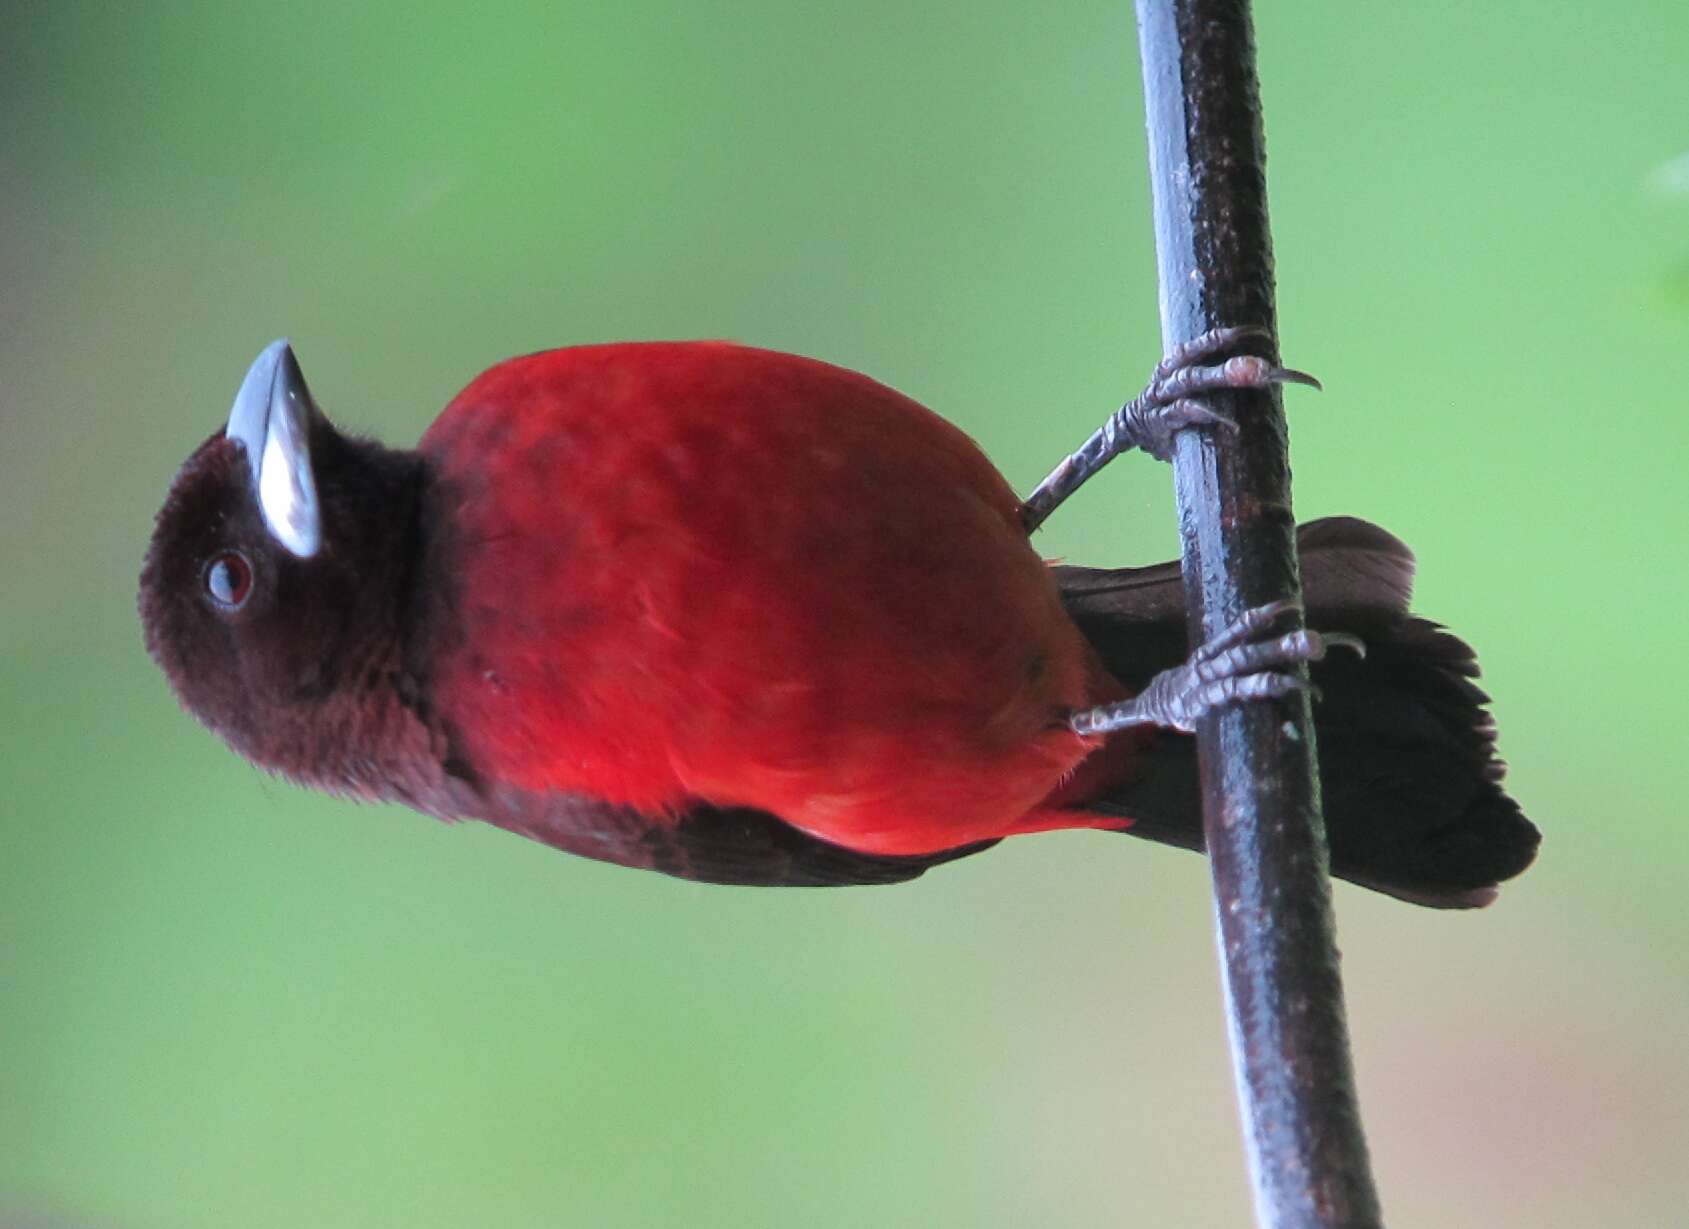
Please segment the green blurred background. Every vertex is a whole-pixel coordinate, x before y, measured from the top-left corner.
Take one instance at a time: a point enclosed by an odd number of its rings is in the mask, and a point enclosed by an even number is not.
[[[151,518],[177,463],[221,420],[248,361],[272,337],[291,335],[322,403],[343,423],[408,443],[464,381],[500,357],[557,344],[638,337],[728,337],[817,355],[871,372],[962,423],[1024,489],[1142,379],[1159,348],[1135,41],[1128,4],[592,3],[464,6],[102,4],[7,5],[0,43],[0,757],[0,1224],[166,1229],[224,1226],[1240,1226],[1248,1216],[1201,861],[1099,833],[1030,838],[902,888],[821,893],[713,889],[578,861],[496,832],[311,797],[248,768],[179,711],[140,646],[132,593]],[[1689,1224],[1689,843],[1683,806],[1689,339],[1689,166],[1689,6],[1540,4],[1263,5],[1260,32],[1285,352],[1329,390],[1291,393],[1299,514],[1360,513],[1407,537],[1423,560],[1419,605],[1481,646],[1518,795],[1549,836],[1540,866],[1482,915],[1425,913],[1343,886],[1337,894],[1364,1108],[1393,1225],[1554,1226]],[[1050,525],[1043,548],[1085,562],[1149,562],[1177,549],[1167,471],[1128,460]]]

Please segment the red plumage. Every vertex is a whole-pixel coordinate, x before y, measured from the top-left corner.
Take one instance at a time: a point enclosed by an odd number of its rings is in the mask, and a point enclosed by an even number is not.
[[[1063,720],[1073,710],[1124,696],[1065,612],[1052,577],[1020,527],[1020,501],[969,438],[919,404],[859,374],[808,359],[722,343],[594,346],[554,351],[504,362],[470,383],[422,438],[420,452],[436,465],[461,567],[460,646],[443,659],[434,692],[480,769],[527,790],[580,792],[656,814],[677,814],[696,798],[769,811],[818,838],[876,854],[924,854],[1047,824],[1026,817],[1092,749]],[[1083,827],[1096,821],[1070,811],[1061,822]]]

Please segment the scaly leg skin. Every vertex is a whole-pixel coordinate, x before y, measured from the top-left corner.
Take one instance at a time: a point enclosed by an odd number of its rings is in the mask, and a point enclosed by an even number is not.
[[[1215,362],[1246,343],[1272,346],[1272,333],[1259,325],[1216,329],[1174,349],[1157,365],[1145,390],[1114,413],[1080,448],[1054,469],[1023,504],[1022,521],[1029,533],[1043,523],[1050,513],[1113,458],[1136,447],[1163,461],[1171,460],[1174,435],[1183,428],[1209,426],[1236,431],[1236,422],[1196,399],[1202,394],[1220,390],[1257,389],[1284,383],[1297,383],[1319,388],[1319,382],[1307,373],[1275,365],[1259,355],[1246,353]]]
[[[1211,640],[1199,647],[1183,665],[1161,672],[1132,700],[1072,713],[1068,723],[1081,735],[1101,735],[1146,723],[1192,733],[1199,718],[1232,701],[1282,697],[1311,687],[1307,680],[1285,670],[1323,658],[1332,647],[1344,647],[1364,655],[1364,642],[1348,633],[1325,633],[1304,629],[1274,635],[1271,630],[1298,607],[1288,600],[1251,608]]]

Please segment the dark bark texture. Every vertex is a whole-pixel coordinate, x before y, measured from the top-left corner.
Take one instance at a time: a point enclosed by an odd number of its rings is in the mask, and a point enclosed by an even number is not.
[[[1205,816],[1236,1075],[1259,1223],[1271,1229],[1329,1229],[1381,1225],[1355,1090],[1335,940],[1309,699],[1304,693],[1283,701],[1230,706],[1201,722],[1197,731]],[[1154,198],[1164,346],[1169,349],[1219,326],[1260,325],[1276,330],[1273,267],[1266,201],[1263,134],[1248,0],[1137,0]],[[1217,393],[1214,404],[1242,424],[1240,432],[1186,431],[1177,438],[1174,465],[1191,643],[1201,643],[1249,608],[1299,594],[1285,424],[1279,389]]]

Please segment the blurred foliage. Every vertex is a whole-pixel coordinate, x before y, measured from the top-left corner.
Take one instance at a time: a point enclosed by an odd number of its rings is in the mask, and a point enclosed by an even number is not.
[[[709,889],[573,860],[492,831],[313,798],[255,773],[180,714],[140,647],[132,600],[140,553],[172,469],[220,419],[252,354],[288,333],[331,415],[396,442],[412,440],[457,387],[499,357],[556,344],[627,337],[722,336],[802,351],[867,370],[964,424],[1023,489],[1142,379],[1159,348],[1130,5],[665,3],[8,5],[0,52],[0,484],[0,691],[6,800],[0,808],[0,1222],[189,1229],[218,1226],[1239,1225],[1246,1206],[1200,860],[1095,833],[1026,839],[902,889],[781,893]],[[1689,918],[1682,901],[1689,846],[1674,765],[1688,752],[1676,689],[1685,675],[1688,199],[1647,187],[1689,147],[1689,8],[1510,3],[1262,6],[1260,32],[1285,350],[1329,391],[1291,394],[1299,513],[1373,517],[1421,550],[1420,606],[1481,646],[1518,794],[1549,835],[1541,865],[1483,916],[1440,916],[1338,888],[1360,1075],[1382,1189],[1393,1223],[1547,1227],[1681,1222],[1689,1138]],[[1051,524],[1044,549],[1085,561],[1148,561],[1176,548],[1166,472],[1129,460]]]

